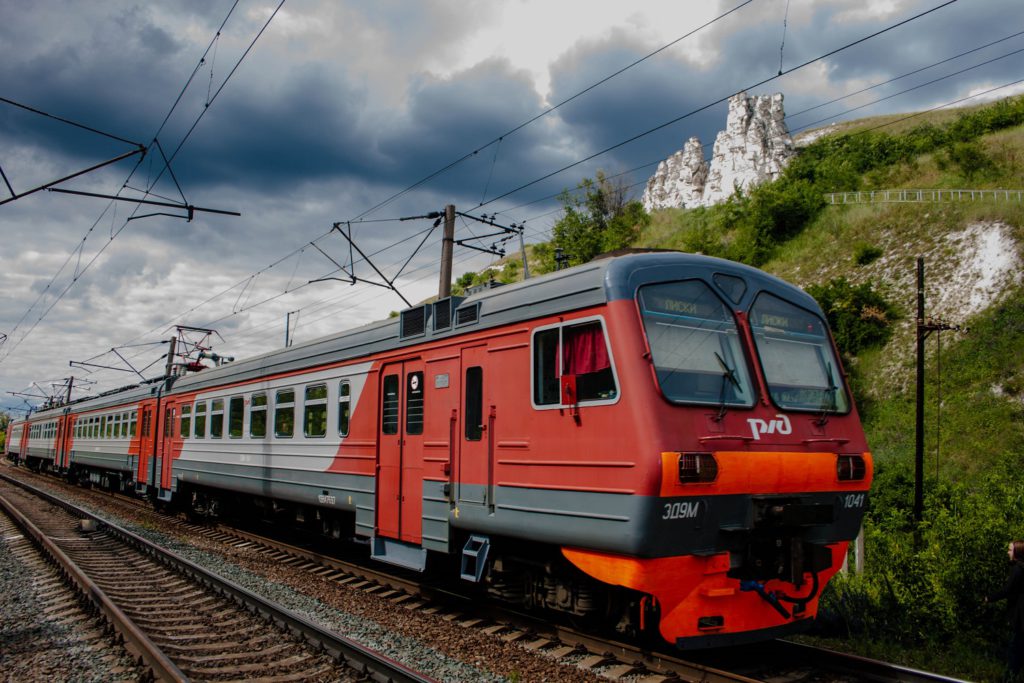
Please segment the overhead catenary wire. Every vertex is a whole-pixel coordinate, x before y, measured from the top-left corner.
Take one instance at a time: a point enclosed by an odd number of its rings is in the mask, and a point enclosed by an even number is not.
[[[516,132],[630,69],[698,32],[714,24],[751,3],[754,0],[745,0],[731,9],[719,15],[698,27],[625,66],[527,120],[475,150],[454,161],[401,191],[393,195],[351,220],[359,220],[419,186],[477,154],[481,150]],[[239,1],[235,0],[224,21],[191,75],[172,107],[173,111],[205,61],[205,57],[217,42],[223,29]],[[198,119],[168,159],[168,163],[174,159],[198,123]],[[284,3],[282,0],[243,56],[242,60]],[[213,101],[241,62],[241,58],[209,101]],[[169,112],[158,130],[157,138],[171,116]],[[0,357],[0,365],[15,349],[11,348],[6,356]],[[154,186],[159,180],[159,176],[149,186]],[[94,262],[95,258],[87,264],[87,269]],[[42,318],[32,326],[33,331]],[[51,310],[52,306],[44,313],[43,318]],[[205,108],[198,118],[201,119],[206,110]],[[55,282],[61,271],[53,277]],[[57,299],[63,298],[67,289]],[[129,177],[136,172],[134,168]]]
[[[361,213],[352,220],[358,220],[384,207],[393,201],[455,167],[476,155],[480,152],[503,139],[508,137],[594,89],[691,36],[727,17],[754,1],[745,0],[739,4],[681,36],[649,53],[555,104],[498,136],[431,173]]]
[[[893,30],[955,3],[959,0],[947,0],[941,4],[832,50],[784,71],[780,74],[774,75],[751,84],[672,119],[628,138],[528,182],[524,183],[485,202],[480,206],[484,206],[505,198],[621,147],[627,145],[717,105],[725,102],[738,93],[754,89],[820,61]]]
[[[56,297],[26,332],[10,347],[6,348],[6,352],[0,359],[0,366],[13,354],[49,313],[64,297],[68,292],[99,258],[116,238],[128,226],[129,218],[124,223],[97,252],[86,264],[84,268],[77,270],[76,274],[62,291]],[[175,158],[196,128],[201,120],[209,110],[210,105],[222,91],[264,32],[286,1],[280,0],[280,2],[256,35],[220,85],[217,90],[179,143],[170,157],[164,157],[166,162],[163,170],[169,170],[171,161]],[[73,256],[73,251],[46,289],[48,290]],[[99,220],[99,218],[87,232],[79,247],[84,249],[84,242],[95,227]],[[130,180],[141,163],[141,158],[129,174],[126,183]],[[150,188],[154,187],[163,175],[163,171],[151,182]],[[229,11],[229,17],[237,3],[237,1]],[[177,106],[180,97],[171,108]],[[153,136],[155,142],[157,136]],[[22,321],[27,317],[23,316]]]
[[[930,11],[934,11],[934,9],[932,10],[928,10]],[[945,3],[948,4],[952,4],[950,3]],[[793,71],[795,70],[791,70],[791,72]],[[369,222],[371,221],[367,221],[365,222]],[[954,1],[956,0],[952,0]],[[492,201],[494,201],[493,199]],[[937,8],[936,7],[936,9],[937,9]],[[926,13],[927,13],[927,12],[926,11]],[[863,39],[862,38],[862,40],[863,40]],[[819,56],[819,58],[820,58],[820,57]],[[787,71],[787,73],[788,73],[788,72]]]

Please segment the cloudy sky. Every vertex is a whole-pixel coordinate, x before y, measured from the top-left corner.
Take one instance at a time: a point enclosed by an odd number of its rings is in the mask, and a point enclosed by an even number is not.
[[[146,376],[155,376],[175,324],[217,329],[216,351],[241,358],[283,346],[286,314],[292,312],[297,342],[377,319],[404,306],[396,295],[378,286],[316,279],[341,276],[332,260],[347,265],[350,249],[331,225],[350,221],[356,243],[390,279],[409,261],[396,284],[414,302],[436,292],[439,235],[428,220],[390,220],[437,211],[450,202],[469,214],[497,213],[500,223],[525,223],[528,241],[546,239],[558,207],[551,197],[599,170],[626,175],[638,195],[657,162],[697,135],[709,149],[726,116],[723,100],[735,92],[783,93],[791,131],[845,118],[930,108],[976,95],[970,102],[1022,92],[1024,25],[1017,0],[770,0],[586,2],[579,0],[377,0],[286,0],[194,0],[77,2],[0,0],[0,164],[7,182],[0,185],[0,326],[0,407],[24,406],[11,392],[49,392],[71,374],[87,393],[105,390],[139,379],[135,373],[69,366],[70,361],[125,367],[112,348]],[[181,210],[44,191],[7,199],[139,149],[147,150],[55,186],[65,189],[240,212],[240,217],[198,211],[189,222]],[[454,274],[482,269],[492,257],[457,248]],[[524,123],[673,41],[678,42],[521,128]],[[818,57],[933,8],[933,12],[826,58]],[[920,72],[802,114],[798,112],[923,68]],[[485,234],[485,226],[459,219],[457,239]],[[356,254],[356,276],[376,278]],[[628,144],[615,145],[684,117]]]

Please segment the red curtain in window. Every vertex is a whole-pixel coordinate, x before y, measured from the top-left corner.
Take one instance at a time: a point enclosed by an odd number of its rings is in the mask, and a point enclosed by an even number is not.
[[[587,374],[600,371],[610,367],[610,361],[600,325],[596,324],[570,328],[566,328],[563,333],[563,372],[567,375]]]

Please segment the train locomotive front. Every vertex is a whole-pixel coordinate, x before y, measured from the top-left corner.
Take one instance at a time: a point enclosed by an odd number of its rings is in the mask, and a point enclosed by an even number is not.
[[[603,583],[627,588],[639,595],[636,626],[643,631],[653,622],[664,639],[683,648],[715,646],[779,636],[806,628],[816,614],[821,590],[844,562],[848,545],[861,527],[873,465],[829,332],[817,303],[803,291],[755,269],[715,259],[677,255],[650,255],[609,265],[605,274],[607,320],[618,380],[629,395],[629,411],[601,419],[570,395],[591,380],[584,374],[561,373],[563,405],[575,412],[577,451],[600,451],[615,442],[634,467],[621,473],[619,489],[631,489],[631,496],[604,496],[590,512],[596,516],[621,519],[614,540],[590,535],[587,544],[562,546],[562,555],[580,570]],[[563,349],[563,371],[572,350]]]

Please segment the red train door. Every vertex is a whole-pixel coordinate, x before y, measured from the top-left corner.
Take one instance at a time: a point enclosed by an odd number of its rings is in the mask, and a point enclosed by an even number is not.
[[[70,465],[70,453],[73,445],[74,427],[74,418],[70,415],[65,415],[60,418],[63,430],[59,441],[58,452],[61,458],[62,466],[67,469]]]
[[[422,539],[423,435],[424,428],[425,386],[422,360],[417,359],[385,365],[380,374],[380,400],[379,451],[377,469],[377,535],[419,544]]]
[[[156,427],[153,423],[154,409],[152,404],[143,404],[139,410],[139,416],[138,431],[140,440],[139,445],[139,456],[140,468],[148,471],[151,466],[151,461],[154,456],[153,441],[153,431]]]
[[[165,409],[162,433],[156,457],[160,466],[155,478],[158,486],[165,489],[169,489],[171,485],[172,443],[177,427],[177,404],[170,404]]]
[[[63,451],[64,421],[63,417],[58,417],[57,419],[55,439],[53,445],[54,456],[53,461],[54,466],[59,470],[64,467]]]
[[[495,408],[492,403],[486,369],[488,353],[485,346],[462,349],[462,403],[463,407],[461,425],[458,436],[460,442],[457,478],[457,500],[459,505],[473,504],[493,506],[493,435]]]

